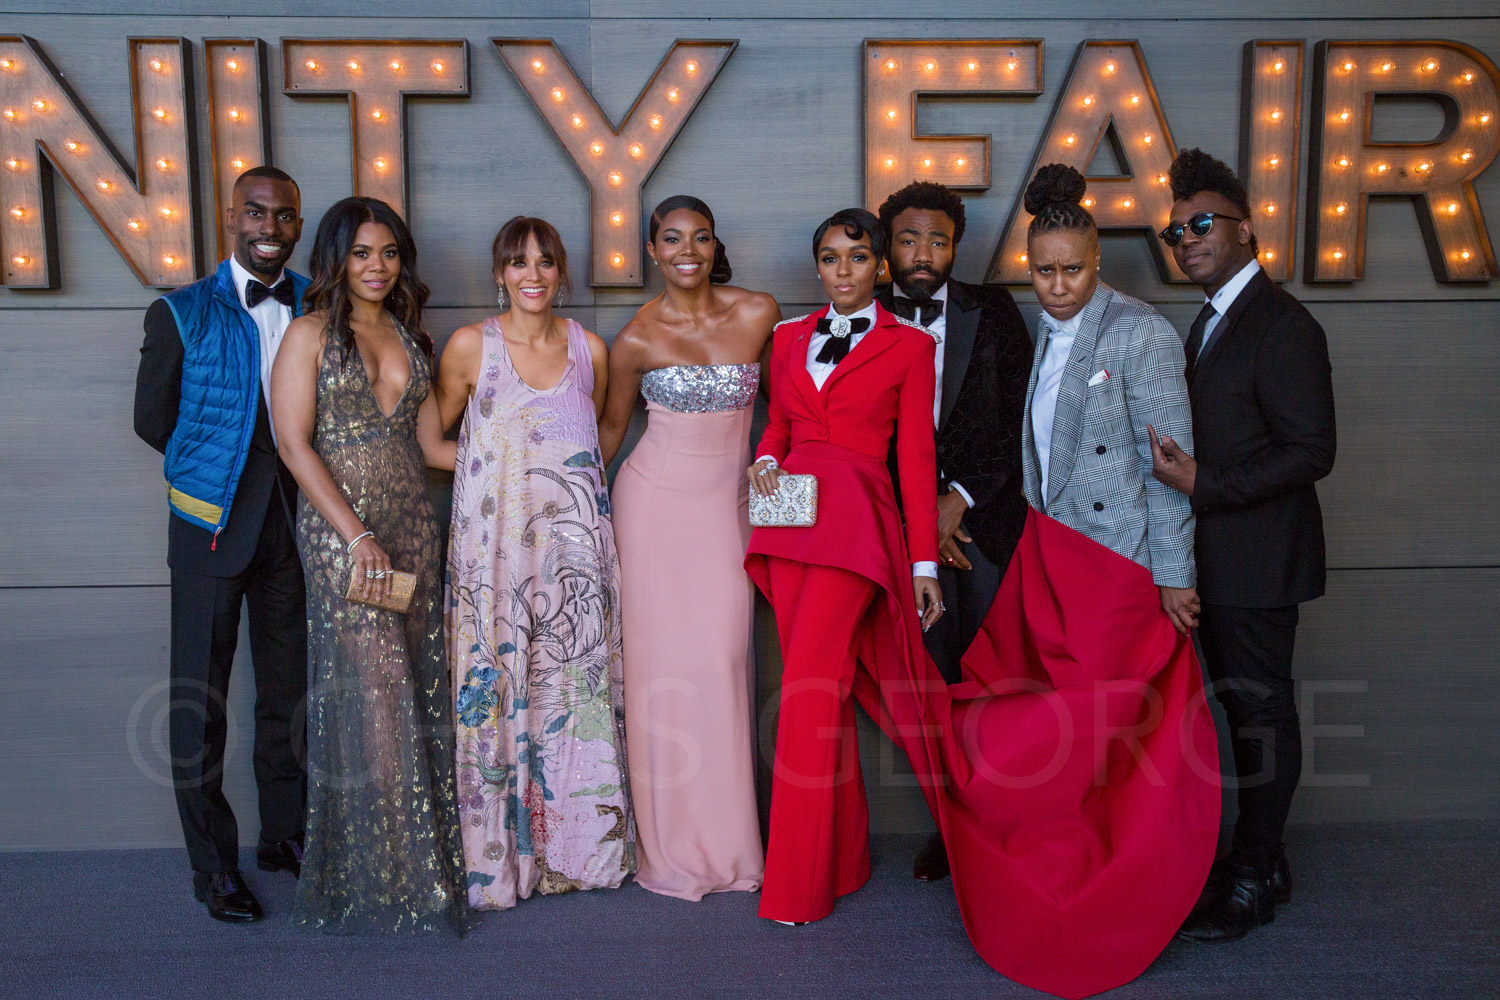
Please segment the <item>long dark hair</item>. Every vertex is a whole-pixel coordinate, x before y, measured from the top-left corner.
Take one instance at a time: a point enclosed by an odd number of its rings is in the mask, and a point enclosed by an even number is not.
[[[311,251],[310,266],[311,281],[303,297],[304,311],[327,310],[326,332],[330,338],[337,336],[342,347],[342,363],[346,363],[354,350],[354,334],[349,321],[352,309],[347,284],[347,261],[355,244],[357,231],[362,224],[373,223],[386,226],[394,236],[400,262],[400,275],[383,302],[384,308],[396,318],[430,359],[433,355],[433,344],[422,323],[421,312],[431,293],[416,272],[417,250],[409,229],[398,213],[382,200],[357,196],[345,198],[333,205],[320,220]]]
[[[686,209],[706,218],[715,244],[714,258],[710,269],[709,282],[715,284],[727,284],[732,278],[732,271],[723,242],[718,238],[714,216],[706,203],[695,197],[687,195],[676,195],[663,200],[654,210],[649,218],[648,239],[653,245],[662,222],[671,212]]]

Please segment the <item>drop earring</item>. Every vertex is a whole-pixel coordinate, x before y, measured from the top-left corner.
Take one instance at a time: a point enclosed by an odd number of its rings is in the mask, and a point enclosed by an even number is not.
[[[497,285],[497,301],[501,311],[508,311],[509,307],[509,299],[506,286],[502,283]]]
[[[565,296],[563,291],[560,287],[553,301],[552,305],[554,309],[562,308],[565,303]]]

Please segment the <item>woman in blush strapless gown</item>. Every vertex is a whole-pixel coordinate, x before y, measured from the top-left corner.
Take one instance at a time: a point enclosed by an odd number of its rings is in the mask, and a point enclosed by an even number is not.
[[[606,463],[620,447],[638,393],[647,399],[648,427],[617,475],[612,494],[622,578],[627,753],[637,821],[638,883],[655,892],[696,901],[711,892],[759,889],[764,862],[755,791],[754,673],[751,652],[752,589],[742,565],[749,534],[744,469],[761,356],[780,313],[772,297],[723,285],[731,275],[709,208],[695,198],[676,196],[659,205],[650,220],[650,252],[667,286],[662,295],[645,304],[616,338],[611,352],[609,392],[599,434]]]

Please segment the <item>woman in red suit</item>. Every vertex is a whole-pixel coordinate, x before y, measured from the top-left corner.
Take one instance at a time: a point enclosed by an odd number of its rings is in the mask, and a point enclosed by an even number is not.
[[[885,251],[878,220],[868,211],[847,208],[824,222],[815,233],[813,250],[830,307],[776,327],[770,359],[770,419],[748,473],[752,489],[765,496],[776,492],[782,472],[818,477],[818,520],[810,527],[755,528],[750,543],[746,569],[775,609],[783,658],[782,689],[774,767],[769,841],[759,915],[785,923],[815,921],[831,913],[835,897],[857,890],[869,879],[868,812],[860,773],[851,696],[862,666],[866,685],[875,659],[895,655],[912,677],[923,654],[919,632],[942,614],[937,580],[936,474],[932,412],[935,387],[934,336],[888,312],[873,300],[875,280]],[[898,509],[886,461],[893,435],[901,482],[912,484]]]

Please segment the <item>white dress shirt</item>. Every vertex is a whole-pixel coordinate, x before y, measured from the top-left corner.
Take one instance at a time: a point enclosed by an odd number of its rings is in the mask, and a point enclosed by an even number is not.
[[[1030,412],[1034,446],[1039,463],[1041,482],[1041,493],[1045,502],[1052,433],[1059,389],[1072,348],[1082,321],[1083,309],[1067,321],[1058,321],[1043,311],[1039,323],[1047,328],[1049,338],[1039,370]]]
[[[946,281],[931,297],[931,301],[941,302],[942,308],[937,317],[925,328],[935,335],[938,345],[934,360],[935,373],[934,428],[938,428],[940,421],[944,373],[946,326],[946,308],[949,300]],[[948,486],[962,497],[969,508],[974,508],[973,498],[958,481],[950,481]],[[902,294],[898,286],[893,286],[893,297],[906,299],[911,297]]]
[[[1253,260],[1236,274],[1210,298],[1206,300],[1214,308],[1214,314],[1210,316],[1205,325],[1203,339],[1198,352],[1198,357],[1202,357],[1222,319],[1234,301],[1252,279],[1262,269],[1257,260]]]
[[[273,363],[284,334],[293,317],[291,308],[282,304],[273,296],[268,296],[251,309],[246,304],[246,286],[252,280],[261,281],[244,268],[236,258],[231,256],[230,261],[232,274],[240,302],[255,323],[259,333],[260,345],[259,355],[261,385],[269,416],[271,403],[270,382]],[[284,270],[268,287],[274,287],[283,280],[290,281]],[[272,424],[272,435],[275,442],[274,424]]]
[[[818,354],[831,337],[832,333],[815,333],[810,339],[805,362],[807,371],[820,391],[836,365],[816,361]],[[864,332],[849,335],[849,348],[851,352],[862,338],[874,327],[876,320],[876,304],[872,301],[867,307],[847,315],[850,320],[866,319],[870,323]],[[933,561],[917,561],[912,564],[914,577],[937,578],[937,563]],[[837,310],[831,303],[824,318],[837,314]],[[776,464],[772,456],[762,455],[756,461],[769,459]]]

